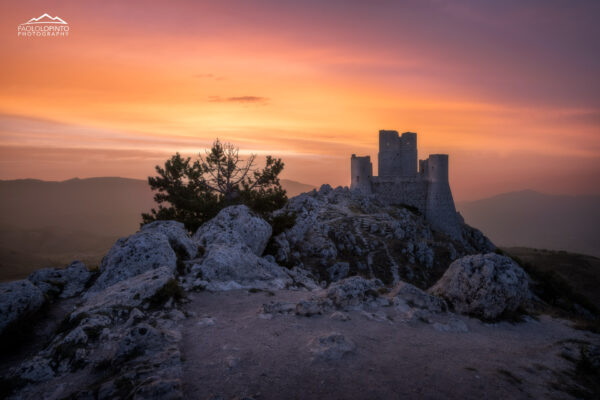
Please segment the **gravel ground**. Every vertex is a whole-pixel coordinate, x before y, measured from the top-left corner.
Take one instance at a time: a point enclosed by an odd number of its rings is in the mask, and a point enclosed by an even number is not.
[[[303,317],[292,314],[277,314],[268,319],[258,313],[261,305],[272,301],[293,303],[311,296],[309,292],[297,291],[262,292],[233,291],[217,293],[192,293],[185,310],[194,314],[184,322],[182,349],[184,361],[184,396],[190,399],[319,399],[395,399],[408,398],[439,399],[443,398],[478,399],[572,398],[567,392],[553,389],[558,384],[563,386],[574,385],[565,371],[573,370],[573,364],[560,353],[579,351],[572,346],[582,343],[600,344],[600,335],[571,329],[567,322],[542,316],[537,320],[527,318],[526,322],[487,324],[465,317],[457,317],[468,327],[468,331],[442,331],[438,325],[419,321],[403,322],[391,307],[349,311],[349,321],[336,320],[327,315]],[[356,345],[337,360],[315,356],[313,351],[315,338],[327,336],[334,332],[341,334],[345,340]],[[439,321],[443,324],[448,317],[440,316]]]

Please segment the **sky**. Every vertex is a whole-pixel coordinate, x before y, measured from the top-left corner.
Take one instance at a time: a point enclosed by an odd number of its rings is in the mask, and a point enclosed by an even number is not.
[[[600,2],[594,0],[418,1],[324,1],[320,0],[226,1],[2,1],[0,17],[0,179],[34,178],[52,180],[98,176],[119,176],[145,179],[175,151],[192,156],[204,151],[217,138],[237,145],[243,153],[281,157],[286,165],[281,177],[311,184],[349,185],[350,154],[370,155],[376,165],[379,129],[418,132],[419,159],[438,152],[450,155],[450,183],[456,200],[472,200],[510,191],[528,189],[557,194],[600,194],[600,15]],[[16,26],[45,13],[62,18],[69,24],[69,37],[18,38]]]

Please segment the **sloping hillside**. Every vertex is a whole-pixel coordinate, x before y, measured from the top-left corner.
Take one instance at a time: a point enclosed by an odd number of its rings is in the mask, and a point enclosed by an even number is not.
[[[573,252],[600,256],[600,196],[581,196],[549,195],[527,190],[518,192],[507,193],[476,201],[457,203],[457,207],[469,225],[476,227],[486,234],[496,245],[508,247],[516,246],[564,250]]]

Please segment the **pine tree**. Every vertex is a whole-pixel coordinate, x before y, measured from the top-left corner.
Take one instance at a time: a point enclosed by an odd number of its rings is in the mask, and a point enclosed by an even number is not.
[[[224,207],[236,204],[245,204],[256,212],[264,216],[271,212],[284,206],[287,200],[286,192],[281,186],[278,176],[284,168],[284,162],[267,155],[264,169],[256,168],[256,155],[251,155],[246,161],[240,157],[238,148],[229,143],[222,143],[217,139],[210,150],[193,161],[190,157],[184,158],[178,152],[165,162],[164,167],[156,166],[157,176],[148,178],[149,185],[155,193],[154,198],[159,207],[148,213],[142,214],[143,224],[158,220],[176,220],[184,223],[188,230],[194,231],[203,223],[213,217]]]

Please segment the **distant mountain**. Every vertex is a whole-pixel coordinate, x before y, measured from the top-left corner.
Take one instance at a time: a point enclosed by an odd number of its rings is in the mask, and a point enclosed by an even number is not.
[[[502,194],[492,197],[475,201],[457,203],[457,207],[467,223],[483,231],[497,246],[519,246],[563,250],[591,255],[600,256],[600,196],[584,196],[550,195],[528,190]]]
[[[293,180],[281,179],[281,183],[282,187],[286,190],[288,197],[293,197],[298,195],[304,192],[310,191],[316,188],[315,186],[294,181]]]
[[[115,177],[102,177],[83,179],[76,178],[60,182],[54,182],[31,179],[0,181],[0,281],[21,277],[36,269],[46,266],[62,266],[75,258],[96,266],[117,238],[131,234],[138,230],[141,219],[140,215],[155,206],[147,181]],[[315,187],[282,178],[281,183],[291,197]]]

